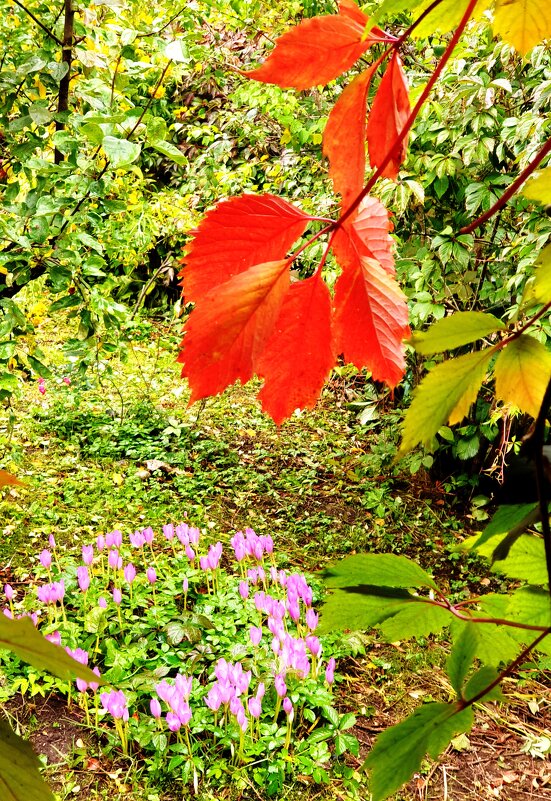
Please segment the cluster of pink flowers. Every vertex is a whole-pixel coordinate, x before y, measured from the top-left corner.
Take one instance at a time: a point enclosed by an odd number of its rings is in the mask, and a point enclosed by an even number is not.
[[[89,657],[88,652],[80,648],[73,649],[66,647],[65,649],[68,655],[84,666],[88,666]],[[93,682],[87,682],[77,677],[76,681],[76,685],[79,692],[86,692],[87,688],[95,692],[99,688],[99,683]],[[99,668],[95,667],[91,670],[100,678],[100,673]],[[61,644],[61,637],[59,640],[56,644]]]
[[[42,603],[49,604],[54,604],[62,601],[65,595],[65,584],[63,578],[59,581],[50,583],[37,587],[37,597]]]
[[[199,561],[200,567],[203,571],[210,570],[216,570],[219,564],[222,553],[222,545],[220,541],[215,544],[210,546],[207,556],[201,556]]]
[[[123,691],[113,691],[101,692],[100,697],[101,703],[104,709],[116,720],[120,720],[127,722],[129,718],[129,713],[126,696]]]
[[[257,535],[252,528],[246,528],[245,532],[239,531],[232,537],[230,541],[233,548],[236,560],[241,563],[247,557],[261,563],[265,555],[270,555],[273,553],[274,545],[271,535]]]
[[[152,715],[158,720],[161,716],[162,712],[159,699],[163,701],[168,707],[165,717],[168,728],[172,731],[177,731],[183,726],[187,726],[191,720],[192,714],[189,704],[189,699],[192,687],[192,677],[186,677],[184,674],[178,673],[174,680],[174,684],[170,684],[168,681],[164,680],[157,684],[155,688],[158,698],[152,697],[150,704],[150,710]]]
[[[216,680],[209,690],[205,698],[205,702],[209,708],[217,712],[223,704],[235,718],[242,731],[247,730],[247,717],[241,697],[247,695],[252,675],[251,671],[244,671],[241,663],[231,663],[222,658],[217,661],[214,672]],[[259,704],[265,688],[262,684],[262,692],[256,696]]]

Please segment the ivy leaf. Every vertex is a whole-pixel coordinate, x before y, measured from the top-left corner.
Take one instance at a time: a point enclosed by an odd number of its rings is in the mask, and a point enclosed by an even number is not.
[[[551,204],[551,167],[546,167],[545,169],[535,172],[529,179],[521,190],[521,194],[527,198],[547,205]]]
[[[413,400],[406,414],[403,429],[403,436],[398,455],[399,459],[420,443],[427,447],[431,446],[434,437],[440,428],[447,423],[452,424],[461,421],[476,398],[494,351],[490,348],[483,351],[464,355],[438,365],[431,370],[414,392]]]
[[[469,311],[452,314],[434,323],[427,332],[416,333],[412,338],[411,343],[420,354],[427,355],[454,349],[477,340],[506,327],[502,322],[493,315],[481,312]]]
[[[335,193],[341,195],[342,201],[341,206],[345,210],[362,189],[364,180],[366,160],[365,149],[365,131],[368,89],[374,72],[374,65],[355,78],[343,91],[330,113],[323,135],[323,152],[330,162],[329,173],[332,180]]]
[[[384,160],[396,139],[403,129],[409,117],[411,109],[409,98],[407,82],[398,53],[394,51],[377,91],[368,120],[366,131],[370,164],[374,168],[378,167]],[[407,136],[392,153],[392,157],[383,170],[382,176],[392,179],[396,179],[400,166],[404,161],[407,149]]]
[[[427,751],[434,759],[456,734],[470,730],[473,720],[471,708],[459,711],[456,704],[428,703],[419,708],[401,723],[387,729],[377,737],[374,745],[366,760],[365,764],[371,774],[370,789],[373,801],[382,801],[401,787],[419,769]]]
[[[494,33],[501,36],[506,42],[510,44],[520,53],[524,55],[533,47],[543,40],[551,36],[551,5],[545,0],[496,0],[494,14],[493,29]]]
[[[53,801],[54,797],[42,778],[39,771],[39,761],[30,744],[19,737],[14,733],[6,722],[0,719],[0,796],[3,801]]]
[[[478,640],[478,635],[476,626],[472,623],[466,623],[461,629],[459,636],[454,639],[452,649],[446,665],[447,673],[451,684],[458,696],[461,696],[463,683],[476,655]]]
[[[242,73],[250,78],[263,82],[272,83],[284,88],[306,89],[325,84],[334,79],[350,68],[361,55],[374,43],[389,39],[380,29],[374,29],[364,40],[364,30],[368,19],[353,2],[346,0],[340,7],[338,15],[317,16],[303,21],[277,39],[275,47],[261,67]]]
[[[46,671],[63,679],[68,679],[75,676],[89,682],[101,683],[96,674],[69,656],[64,649],[46,640],[37,630],[29,618],[24,618],[13,620],[0,614],[0,648],[9,650],[16,654],[20,659],[38,669]]]
[[[407,305],[405,296],[394,279],[385,270],[377,260],[366,256],[366,247],[352,226],[347,225],[334,236],[333,249],[336,258],[343,271],[337,281],[335,291],[335,336],[336,350],[343,353],[345,361],[352,363],[360,369],[367,367],[372,373],[374,379],[393,387],[400,381],[405,369],[404,348],[401,341],[409,334]]]
[[[344,558],[334,566],[326,569],[323,574],[324,581],[329,588],[339,588],[365,584],[372,585],[402,588],[416,588],[425,587],[437,590],[437,586],[431,576],[412,560],[404,556],[393,554],[359,554]]]
[[[101,144],[106,156],[109,160],[111,169],[117,169],[130,164],[136,160],[140,154],[141,150],[141,146],[126,139],[117,138],[112,136],[105,136]]]
[[[241,272],[207,293],[196,306],[188,319],[178,361],[183,362],[182,377],[187,377],[192,391],[190,402],[222,392],[226,387],[238,380],[245,383],[252,378],[255,368],[255,363],[273,332],[284,298],[290,284],[288,260],[278,260],[252,266],[245,272]]]
[[[542,343],[527,334],[522,334],[502,349],[496,362],[495,369],[496,395],[502,402],[512,404],[536,418],[539,412],[546,388],[551,378],[551,354]]]
[[[186,250],[183,260],[184,267],[182,272],[185,300],[196,302],[207,293],[236,275],[255,265],[283,258],[291,246],[302,234],[310,218],[297,207],[278,197],[267,194],[262,196],[252,195],[243,195],[220,203],[205,215]]]
[[[284,298],[274,331],[258,361],[256,368],[257,374],[264,379],[264,385],[258,395],[264,409],[278,425],[297,408],[314,408],[327,377],[335,362],[336,356],[332,334],[332,304],[329,291],[319,274],[308,279],[292,284]]]

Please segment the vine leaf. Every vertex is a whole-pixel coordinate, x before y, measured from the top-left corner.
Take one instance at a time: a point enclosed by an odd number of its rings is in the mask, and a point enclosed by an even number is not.
[[[355,585],[366,584],[402,588],[417,588],[424,587],[436,590],[437,586],[431,576],[417,564],[406,557],[394,554],[357,554],[344,558],[335,565],[326,569],[323,574],[324,582],[328,588],[349,587]]]
[[[236,275],[255,265],[283,258],[291,246],[303,233],[310,218],[297,207],[278,197],[268,194],[262,196],[246,194],[220,203],[205,215],[183,257],[184,268],[180,275],[183,280],[184,294],[187,301],[197,302],[207,293]]]
[[[389,275],[395,276],[394,255],[394,243],[389,232],[393,230],[393,225],[390,220],[388,210],[378,199],[368,196],[363,200],[358,209],[357,214],[352,224],[352,228],[360,257],[375,258]]]
[[[30,744],[19,737],[13,732],[7,723],[0,719],[0,796],[3,801],[53,801],[53,795],[42,778],[39,771],[39,761]]]
[[[329,173],[332,180],[335,193],[341,195],[343,210],[349,205],[360,192],[363,186],[366,162],[365,145],[365,132],[368,90],[376,65],[372,66],[360,74],[344,89],[330,113],[323,135],[323,152],[330,162]]]
[[[551,166],[536,172],[531,176],[520,192],[527,198],[547,205],[551,204]]]
[[[514,47],[518,52],[524,55],[533,47],[544,39],[551,37],[551,6],[547,0],[496,0],[494,14],[493,31]]]
[[[491,314],[473,311],[455,313],[451,316],[442,319],[433,324],[427,332],[416,333],[411,339],[411,343],[420,354],[425,355],[437,353],[453,349],[472,342],[506,327],[501,321]]]
[[[429,448],[437,432],[446,423],[453,424],[461,421],[476,398],[480,387],[485,377],[494,350],[490,348],[479,352],[464,355],[438,365],[431,370],[414,392],[413,400],[406,414],[403,429],[403,436],[397,457],[400,458],[420,443]]]
[[[473,715],[471,707],[461,711],[457,704],[429,703],[419,708],[401,723],[389,728],[378,736],[365,764],[371,774],[370,789],[373,801],[383,801],[407,782],[420,767],[426,752],[435,759],[457,733],[470,731],[473,721]]]
[[[332,303],[329,291],[320,276],[316,276],[292,284],[284,298],[274,331],[258,361],[256,373],[265,380],[259,395],[263,408],[277,424],[291,415],[296,408],[313,408],[336,358],[332,334]]]
[[[184,364],[182,375],[188,378],[192,391],[190,402],[222,392],[226,387],[238,380],[245,384],[253,376],[256,362],[272,333],[286,293],[290,287],[289,262],[284,259],[255,265],[229,279],[208,292],[195,307],[187,322],[178,360]]]
[[[472,664],[477,652],[478,638],[477,629],[474,623],[466,623],[461,629],[460,634],[454,640],[452,649],[446,665],[446,671],[452,686],[459,698],[461,696],[462,688],[465,678]]]
[[[492,572],[498,572],[511,578],[522,579],[534,585],[548,585],[549,578],[547,573],[545,557],[545,548],[543,540],[537,536],[527,535],[522,535],[511,545],[506,558],[495,562],[492,567]]]
[[[537,268],[533,277],[527,284],[523,296],[522,305],[546,304],[551,302],[551,245],[547,245],[540,253],[536,262]]]
[[[364,38],[364,32],[368,18],[351,0],[346,0],[339,5],[339,14],[314,17],[303,21],[277,39],[275,48],[258,68],[242,73],[249,78],[268,83],[272,83],[284,88],[306,89],[325,84],[336,78],[351,67],[359,57],[375,43],[389,40],[388,35],[376,28],[369,32],[368,38]]]
[[[391,149],[394,142],[403,129],[408,119],[411,109],[409,99],[407,82],[398,53],[394,51],[377,91],[368,120],[366,131],[370,164],[372,168],[379,167]],[[399,169],[405,158],[407,147],[407,135],[398,146],[392,152],[392,157],[382,172],[382,176],[392,179],[396,179]]]
[[[458,0],[442,0],[433,10],[429,12],[412,33],[412,37],[425,38],[433,35],[436,33],[446,33],[457,27],[465,11],[465,4],[456,2]],[[476,19],[492,4],[493,0],[479,0],[472,14],[472,18]],[[417,2],[415,6],[417,17],[432,4],[433,0],[423,0],[419,4]]]
[[[496,396],[504,402],[512,404],[536,418],[539,412],[546,388],[551,378],[551,354],[543,344],[528,334],[522,334],[503,348],[499,355],[495,367]]]
[[[440,633],[445,626],[449,625],[451,617],[448,610],[440,606],[428,602],[420,598],[412,596],[412,601],[407,607],[397,610],[396,614],[377,624],[386,642],[393,642]]]

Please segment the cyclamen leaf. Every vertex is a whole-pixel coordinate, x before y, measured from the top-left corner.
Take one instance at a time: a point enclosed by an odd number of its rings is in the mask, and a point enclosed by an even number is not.
[[[295,206],[276,196],[267,194],[262,196],[252,195],[243,195],[220,203],[205,215],[186,250],[183,260],[184,268],[180,275],[183,279],[185,300],[196,302],[207,293],[236,275],[255,265],[283,258],[291,246],[302,234],[310,217]]]
[[[407,83],[399,55],[394,51],[378,89],[368,119],[366,131],[370,164],[374,169],[382,164],[408,120],[411,109],[409,99]],[[407,135],[398,146],[392,151],[392,155],[382,172],[382,176],[392,179],[396,179],[400,166],[404,161],[407,150]]]
[[[437,590],[437,586],[431,576],[412,560],[406,557],[394,554],[358,554],[343,558],[335,565],[325,570],[323,576],[324,582],[329,588],[346,587],[363,584],[404,588],[416,588],[425,587]]]
[[[5,721],[0,719],[0,796],[3,801],[53,801],[53,795],[42,778],[39,771],[39,761],[30,744],[16,735]]]
[[[388,40],[388,35],[376,28],[363,40],[364,29],[368,19],[352,2],[342,4],[339,15],[320,16],[305,20],[277,39],[275,47],[261,67],[242,73],[248,77],[263,82],[272,83],[284,88],[294,88],[300,90],[323,85],[336,78],[351,67],[360,56],[374,43]]]
[[[259,394],[263,408],[277,424],[291,415],[296,408],[313,408],[336,358],[331,328],[331,298],[327,287],[320,276],[293,283],[284,298],[274,331],[258,361],[256,371],[259,376],[264,378],[264,385]]]
[[[453,349],[469,343],[505,328],[504,324],[493,315],[481,312],[468,311],[455,313],[451,316],[442,319],[433,324],[427,332],[416,333],[412,338],[411,343],[420,354],[427,355]]]
[[[524,55],[534,46],[543,40],[551,36],[551,4],[546,0],[496,0],[494,14],[493,29],[494,33],[501,36],[506,42],[510,44],[520,53]]]
[[[399,459],[419,444],[429,447],[439,429],[446,423],[453,424],[462,420],[475,400],[488,368],[489,363],[494,353],[493,349],[487,349],[483,351],[464,355],[438,365],[431,370],[414,392],[413,400],[406,414],[403,429],[403,436],[398,455]]]
[[[402,722],[387,729],[377,737],[375,743],[366,760],[365,764],[372,776],[369,787],[373,801],[383,801],[408,781],[421,764],[427,751],[434,759],[457,733],[470,730],[473,718],[471,709],[459,711],[456,704],[430,703],[422,706]]]
[[[536,418],[539,412],[546,388],[551,378],[551,354],[544,345],[528,334],[522,334],[502,349],[496,362],[495,369],[496,395],[502,402],[512,404]]]
[[[551,166],[534,173],[521,190],[521,194],[527,198],[547,205],[551,204]]]
[[[184,364],[182,376],[187,377],[192,391],[190,402],[222,392],[226,387],[238,380],[245,384],[253,376],[256,362],[272,333],[290,282],[288,260],[279,260],[256,265],[240,273],[208,293],[198,301],[188,320],[178,360]]]
[[[336,258],[343,271],[336,284],[335,293],[335,336],[336,350],[343,353],[345,361],[352,363],[360,369],[367,367],[375,379],[393,387],[400,381],[405,369],[403,340],[408,334],[408,315],[406,299],[395,280],[390,276],[376,259],[365,257],[365,247],[352,226],[347,225],[336,234],[333,241],[333,250]]]
[[[343,91],[330,113],[323,135],[323,152],[330,162],[329,173],[332,180],[335,193],[341,195],[342,200],[341,207],[345,210],[362,189],[364,180],[366,162],[365,143],[365,132],[368,89],[376,66],[372,66],[356,77]]]

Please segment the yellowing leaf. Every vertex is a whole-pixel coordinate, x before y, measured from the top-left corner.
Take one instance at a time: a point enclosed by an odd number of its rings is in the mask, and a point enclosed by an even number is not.
[[[494,33],[499,35],[519,52],[524,54],[541,41],[551,35],[551,3],[547,0],[497,0],[495,10],[493,27]]]
[[[551,166],[535,173],[526,183],[521,192],[526,198],[546,204],[551,204]]]
[[[457,27],[466,10],[466,3],[457,3],[457,0],[442,0],[421,22],[412,32],[412,36],[424,38],[434,35],[435,32],[446,33]],[[472,18],[478,18],[485,9],[489,7],[491,0],[479,0],[472,14]],[[431,5],[433,4],[433,0],[424,0],[416,5],[415,13],[417,17]]]
[[[540,254],[536,263],[537,269],[532,279],[526,286],[521,305],[532,305],[536,303],[546,304],[551,302],[551,245],[548,245]]]
[[[467,312],[460,312],[437,321],[427,332],[417,333],[413,336],[411,343],[419,353],[426,355],[453,349],[477,340],[505,327],[501,321],[493,315],[480,312],[469,311]]]
[[[407,412],[403,427],[403,436],[398,455],[399,459],[419,443],[429,447],[441,426],[447,423],[453,424],[462,420],[477,396],[480,387],[485,377],[490,360],[495,350],[491,348],[483,351],[464,355],[436,366],[423,380],[414,393],[413,401]]]
[[[3,470],[0,470],[0,487],[9,485],[20,486],[25,486],[25,484],[19,480],[16,476]]]
[[[545,391],[551,377],[551,354],[546,347],[528,334],[523,334],[506,346],[500,353],[495,366],[496,392],[497,397],[505,403],[509,403],[530,414],[535,418],[539,412]]]

